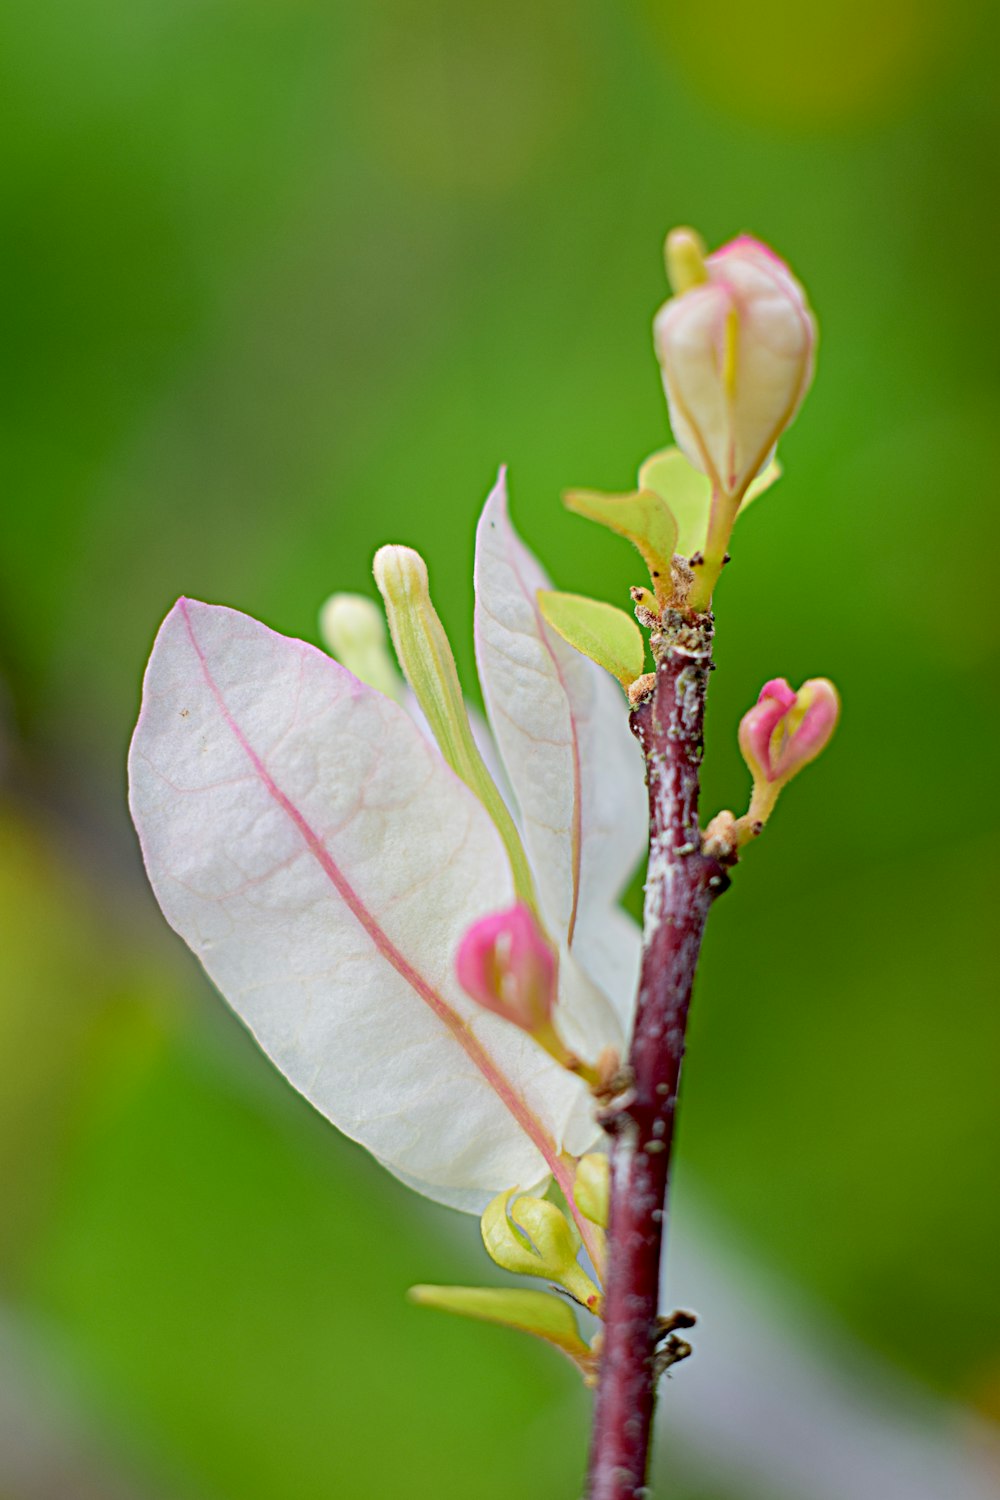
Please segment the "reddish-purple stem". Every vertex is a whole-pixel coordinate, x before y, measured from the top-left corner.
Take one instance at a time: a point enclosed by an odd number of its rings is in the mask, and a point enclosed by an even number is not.
[[[677,1096],[689,1004],[705,921],[713,900],[729,884],[724,866],[703,854],[698,809],[706,688],[711,665],[711,618],[671,616],[652,643],[658,664],[654,692],[632,712],[631,725],[642,747],[646,763],[650,814],[650,850],[644,913],[644,945],[635,1028],[630,1055],[632,1086],[610,1111],[605,1122],[611,1135],[611,1191],[603,1338],[586,1493],[589,1500],[633,1500],[644,1496],[657,1380],[658,1299],[665,1208]]]

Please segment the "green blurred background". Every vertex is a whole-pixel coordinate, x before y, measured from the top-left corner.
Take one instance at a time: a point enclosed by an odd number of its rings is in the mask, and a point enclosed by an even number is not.
[[[565,486],[623,488],[668,433],[649,324],[665,292],[660,250],[668,226],[690,221],[714,244],[744,229],[771,241],[806,280],[823,329],[817,386],[783,448],[786,478],[743,524],[722,588],[706,792],[709,810],[746,795],[734,726],[767,677],[835,676],[846,704],[834,751],[796,787],[715,916],[697,999],[680,1139],[677,1203],[707,1202],[730,1248],[812,1298],[853,1338],[922,1385],[1000,1417],[996,905],[991,879],[997,832],[997,386],[995,17],[969,0],[718,1],[711,11],[654,0],[78,0],[70,5],[9,0],[2,13],[3,516],[0,587],[0,1408],[27,1404],[0,1454],[1,1499],[168,1494],[202,1500],[303,1500],[577,1495],[588,1408],[570,1371],[540,1346],[408,1307],[411,1281],[491,1279],[472,1223],[413,1197],[309,1111],[254,1050],[153,907],[124,809],[124,756],[156,624],[179,592],[233,605],[313,640],[318,605],[333,588],[370,589],[370,555],[387,539],[418,544],[470,682],[473,525],[499,461],[510,463],[514,519],[562,586],[620,601],[638,572],[628,548],[560,510]],[[741,1500],[690,1473],[672,1485],[664,1452],[663,1495]]]

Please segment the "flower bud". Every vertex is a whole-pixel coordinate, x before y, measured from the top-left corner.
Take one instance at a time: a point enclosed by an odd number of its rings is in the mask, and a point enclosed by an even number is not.
[[[577,1261],[577,1242],[569,1223],[556,1205],[548,1200],[529,1196],[518,1197],[516,1188],[500,1194],[489,1204],[482,1217],[481,1228],[485,1248],[496,1264],[513,1273],[550,1279],[562,1286],[583,1305],[596,1313],[600,1304],[600,1292]]]
[[[767,463],[781,434],[791,423],[812,379],[817,330],[802,288],[786,266],[768,247],[748,236],[739,237],[707,257],[692,230],[673,230],[667,241],[667,265],[676,293],[661,309],[654,322],[654,340],[661,367],[675,439],[693,466],[710,477],[714,490],[735,502]]]
[[[414,549],[397,544],[380,547],[373,561],[373,574],[383,599],[396,656],[445,760],[480,800],[491,817],[506,847],[518,896],[530,904],[535,900],[533,881],[524,848],[512,818],[488,770],[473,735],[449,640],[431,599],[426,563]]]
[[[327,600],[320,612],[319,623],[320,635],[329,652],[349,671],[362,682],[398,702],[402,700],[403,684],[388,647],[388,637],[384,615],[375,602],[365,596],[347,593],[336,593]]]
[[[574,1179],[573,1196],[577,1206],[587,1219],[603,1228],[607,1229],[609,1214],[610,1170],[608,1155],[601,1153],[589,1153],[580,1158]]]
[[[827,679],[808,680],[797,694],[784,679],[775,679],[764,685],[757,703],[742,719],[739,732],[740,748],[755,780],[785,783],[824,749],[832,735],[839,715],[839,697],[833,684]]]
[[[782,787],[806,765],[818,756],[832,737],[840,712],[839,694],[828,679],[809,679],[796,694],[784,679],[774,679],[763,686],[756,705],[744,715],[739,728],[740,749],[754,779],[754,790],[749,813],[739,822],[749,837],[766,821]]]
[[[479,1004],[531,1033],[548,1031],[556,998],[557,976],[556,958],[526,904],[518,903],[509,909],[480,919],[464,934],[456,958],[457,979],[466,993]]]

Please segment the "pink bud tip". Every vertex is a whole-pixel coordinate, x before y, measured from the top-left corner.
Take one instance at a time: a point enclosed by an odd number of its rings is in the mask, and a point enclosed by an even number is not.
[[[819,755],[831,738],[839,716],[840,702],[836,688],[828,679],[810,679],[796,694],[784,679],[775,679],[764,685],[756,705],[742,718],[739,731],[740,748],[756,782],[783,784]]]
[[[556,996],[556,958],[528,907],[519,903],[506,910],[481,918],[468,929],[461,941],[456,958],[456,975],[464,991],[481,1006],[502,1016],[529,1032],[537,1031],[549,1023]]]

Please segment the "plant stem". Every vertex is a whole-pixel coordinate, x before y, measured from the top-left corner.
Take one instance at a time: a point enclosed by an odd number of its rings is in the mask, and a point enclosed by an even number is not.
[[[729,541],[740,503],[741,498],[728,495],[715,485],[713,491],[708,530],[701,561],[695,569],[695,581],[688,599],[688,609],[695,612],[708,609],[722,570]]]
[[[588,1500],[633,1500],[644,1497],[656,1390],[657,1319],[665,1204],[687,1015],[705,921],[713,901],[729,884],[724,865],[703,854],[698,812],[706,689],[711,666],[712,616],[667,614],[661,631],[651,638],[658,669],[653,693],[633,710],[630,722],[645,756],[650,814],[650,849],[644,912],[644,945],[635,1028],[630,1054],[631,1086],[604,1117],[612,1141],[605,1319],[587,1485]]]

